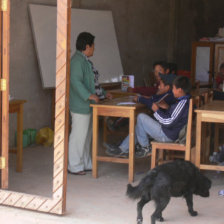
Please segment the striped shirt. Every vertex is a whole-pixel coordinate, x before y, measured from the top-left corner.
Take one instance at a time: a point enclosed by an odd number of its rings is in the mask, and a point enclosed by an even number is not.
[[[180,98],[178,98],[176,103],[171,105],[169,109],[165,110],[165,111],[160,109],[155,112],[154,115],[155,119],[161,124],[163,132],[167,135],[166,136],[172,140],[176,140],[178,137],[180,131],[187,122],[188,121],[188,117],[189,103],[190,95],[187,95]]]
[[[105,97],[103,93],[103,89],[101,87],[99,83],[99,78],[100,74],[99,74],[98,70],[96,70],[92,62],[92,60],[91,62],[87,56],[83,54],[87,61],[91,64],[92,70],[94,74],[94,76],[95,90],[97,97],[98,95],[99,99],[105,99]]]

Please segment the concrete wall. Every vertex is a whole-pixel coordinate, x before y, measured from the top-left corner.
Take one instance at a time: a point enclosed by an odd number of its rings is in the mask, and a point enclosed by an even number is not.
[[[217,33],[219,28],[224,26],[224,15],[223,11],[224,5],[224,0],[214,0],[216,1],[208,0],[175,0],[177,9],[176,16],[176,34],[177,32],[176,38],[174,60],[178,63],[179,68],[184,69],[190,70],[191,58],[191,45],[192,41],[196,41],[203,37],[214,37]]]
[[[143,77],[148,75],[152,69],[152,65],[155,60],[167,59],[166,57],[168,42],[166,34],[169,32],[169,12],[170,1],[158,0],[116,0],[77,0],[73,0],[73,7],[83,8],[88,9],[111,10],[113,15],[116,32],[123,66],[125,74],[134,74],[136,77],[136,84],[143,84]],[[71,41],[74,45],[74,40]]]
[[[29,128],[34,128],[39,129],[43,127],[51,125],[51,106],[52,90],[44,90],[42,87],[39,69],[37,62],[37,58],[34,46],[34,43],[32,35],[30,21],[28,11],[28,4],[31,3],[53,5],[55,5],[56,0],[11,0],[11,26],[10,33],[11,31],[10,50],[10,95],[14,98],[28,100],[24,105],[24,129]],[[10,114],[10,145],[14,145],[14,135],[16,128],[16,118],[15,114]]]

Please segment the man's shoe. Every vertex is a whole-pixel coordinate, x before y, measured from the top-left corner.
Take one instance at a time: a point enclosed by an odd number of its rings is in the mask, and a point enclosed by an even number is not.
[[[152,148],[151,150],[151,145],[149,145],[145,147],[141,146],[141,148],[138,148],[138,149],[135,153],[136,158],[142,158],[148,156],[151,152]]]
[[[121,153],[117,155],[116,156],[116,157],[123,158],[128,158],[129,157],[129,153],[128,153],[121,151]]]
[[[135,152],[141,151],[142,147],[138,142],[135,144]]]
[[[112,156],[117,156],[122,152],[120,148],[118,146],[110,144],[104,143],[105,148],[106,146],[106,151],[105,151],[107,155]]]
[[[80,176],[85,175],[86,175],[86,172],[85,171],[73,172],[72,172],[68,170],[69,175],[70,174],[77,175],[82,175]]]

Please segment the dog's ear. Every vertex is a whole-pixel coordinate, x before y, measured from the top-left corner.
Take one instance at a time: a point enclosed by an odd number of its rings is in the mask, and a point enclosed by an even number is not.
[[[208,197],[209,195],[209,190],[211,187],[211,180],[209,179],[205,176],[199,172],[197,177],[196,178],[196,184],[195,182],[196,186],[195,191],[194,193],[203,197]]]

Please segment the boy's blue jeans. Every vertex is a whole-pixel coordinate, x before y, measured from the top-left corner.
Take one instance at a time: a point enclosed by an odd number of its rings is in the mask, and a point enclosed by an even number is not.
[[[149,141],[148,136],[150,136],[157,141],[162,142],[174,142],[165,135],[159,122],[155,120],[149,116],[143,113],[140,113],[137,118],[137,123],[135,129],[135,143],[137,142],[142,146],[144,147],[149,145]],[[127,136],[123,141],[119,147],[123,152],[128,153],[129,151],[129,136]]]

